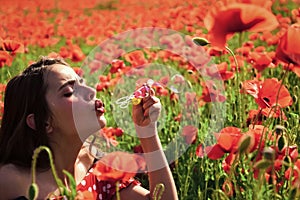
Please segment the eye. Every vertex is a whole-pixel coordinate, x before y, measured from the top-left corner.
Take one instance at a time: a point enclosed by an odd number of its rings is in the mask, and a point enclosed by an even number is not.
[[[73,94],[73,92],[68,92],[63,95],[65,97],[71,97]]]

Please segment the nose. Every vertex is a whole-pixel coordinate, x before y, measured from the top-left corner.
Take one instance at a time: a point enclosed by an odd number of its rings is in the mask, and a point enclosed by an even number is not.
[[[89,91],[88,97],[89,99],[87,100],[93,100],[95,98],[96,94],[96,90],[94,88],[90,87],[88,87]]]
[[[83,96],[84,100],[89,101],[93,100],[95,98],[96,94],[96,90],[94,88],[84,85],[82,87]]]

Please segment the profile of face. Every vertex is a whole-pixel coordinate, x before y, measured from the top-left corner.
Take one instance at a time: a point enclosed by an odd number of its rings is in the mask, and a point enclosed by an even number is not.
[[[106,120],[104,116],[104,104],[98,99],[96,99],[96,90],[86,85],[81,77],[79,77],[71,67],[60,64],[54,64],[46,75],[45,79],[48,89],[46,95],[46,99],[52,114],[51,121],[51,131],[65,134],[73,135],[78,133],[79,136],[82,142],[89,136],[105,126],[106,124]]]

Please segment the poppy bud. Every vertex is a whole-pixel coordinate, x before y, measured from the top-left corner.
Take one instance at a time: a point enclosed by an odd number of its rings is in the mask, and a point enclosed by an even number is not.
[[[264,170],[271,166],[272,162],[268,161],[270,160],[263,159],[259,161],[254,164],[254,167],[255,169]]]
[[[284,149],[285,151],[285,147],[288,146],[286,144],[287,142],[284,136],[281,135],[277,140],[277,151],[281,153],[281,151],[282,153]]]
[[[38,186],[36,183],[32,183],[29,188],[29,198],[30,200],[34,200],[37,199],[39,191]]]
[[[205,46],[209,44],[210,44],[207,39],[199,37],[196,37],[191,40],[197,45],[200,46]]]
[[[272,161],[276,160],[275,159],[275,152],[273,148],[269,147],[265,147],[263,151],[263,155],[264,159]]]
[[[278,135],[280,135],[284,133],[285,131],[285,127],[280,125],[276,125],[275,128],[275,133]]]
[[[249,147],[252,146],[251,143],[251,136],[249,135],[243,135],[241,138],[240,143],[238,149],[240,154],[241,154],[249,150]]]

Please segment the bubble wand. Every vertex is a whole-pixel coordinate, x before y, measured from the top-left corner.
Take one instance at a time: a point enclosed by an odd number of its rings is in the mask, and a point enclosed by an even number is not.
[[[150,94],[152,84],[153,86],[154,81],[150,79],[148,81],[135,91],[134,92],[134,93],[128,96],[120,97],[122,98],[117,99],[115,103],[121,108],[127,108],[130,102],[131,101],[133,105],[138,105],[141,101],[144,98],[149,96]]]

